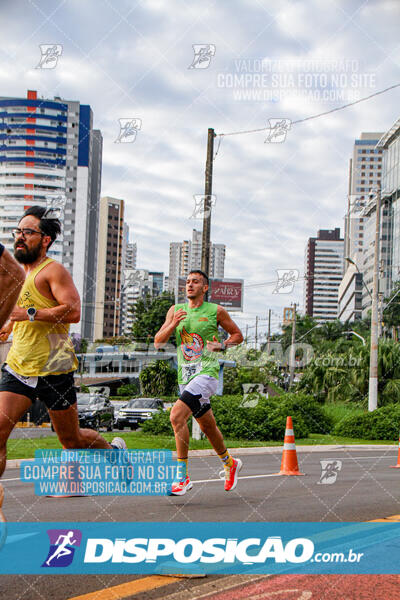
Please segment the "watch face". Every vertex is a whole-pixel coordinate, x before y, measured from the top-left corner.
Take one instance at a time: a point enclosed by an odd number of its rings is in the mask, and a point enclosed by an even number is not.
[[[35,316],[36,312],[36,309],[33,307],[31,307],[27,309],[27,312],[29,316]]]

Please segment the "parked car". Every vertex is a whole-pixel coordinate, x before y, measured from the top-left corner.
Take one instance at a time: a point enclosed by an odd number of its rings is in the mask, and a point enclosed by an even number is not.
[[[97,430],[104,426],[109,431],[113,430],[114,420],[114,407],[107,396],[98,393],[90,394],[78,393],[77,401],[79,424],[82,427],[87,427]]]
[[[129,427],[133,430],[138,428],[140,424],[147,420],[152,418],[155,414],[161,410],[164,410],[162,400],[157,398],[136,398],[131,400],[119,410],[115,420],[115,426],[120,430],[125,427]]]

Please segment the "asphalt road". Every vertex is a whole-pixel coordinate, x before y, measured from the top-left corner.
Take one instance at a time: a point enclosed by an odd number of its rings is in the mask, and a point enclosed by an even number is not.
[[[229,494],[224,491],[222,482],[218,478],[220,463],[214,456],[190,459],[190,475],[194,485],[192,490],[182,497],[95,497],[55,499],[34,496],[33,485],[20,482],[18,469],[7,469],[2,480],[5,490],[4,511],[8,521],[177,521],[213,521],[367,521],[400,514],[400,469],[389,469],[397,461],[397,447],[368,450],[352,449],[298,453],[299,465],[304,477],[281,477],[272,475],[279,471],[281,454],[276,452],[241,456],[244,464],[237,488]],[[10,576],[0,576],[0,595],[7,587],[7,600],[40,600],[54,598],[65,600],[89,592],[135,579],[131,576],[68,576]],[[321,460],[340,461],[342,465],[334,484],[317,483],[321,480]],[[189,590],[199,585],[199,580],[185,580],[168,585],[168,595],[178,592],[184,586],[186,598],[191,598]],[[135,596],[123,596],[144,599],[167,597],[166,588],[158,588],[151,592],[143,592]],[[207,583],[218,582],[223,578],[207,577]],[[397,596],[365,596],[381,600]]]

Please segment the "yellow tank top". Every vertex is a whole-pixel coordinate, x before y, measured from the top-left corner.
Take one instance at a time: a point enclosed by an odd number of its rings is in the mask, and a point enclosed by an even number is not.
[[[37,376],[56,375],[70,372],[77,369],[78,363],[72,342],[69,336],[69,324],[39,321],[25,321],[14,322],[12,345],[5,362],[17,373],[26,376]],[[17,305],[26,309],[33,307],[38,310],[57,306],[57,302],[42,295],[35,286],[35,276],[54,259],[47,258],[27,275],[18,300]]]

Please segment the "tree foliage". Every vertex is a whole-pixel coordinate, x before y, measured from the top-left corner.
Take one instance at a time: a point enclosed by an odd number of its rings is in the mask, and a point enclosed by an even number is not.
[[[151,397],[170,396],[174,395],[177,390],[177,371],[171,367],[168,361],[162,360],[158,360],[150,363],[142,370],[139,376],[143,395]]]
[[[306,368],[298,385],[298,389],[313,395],[318,401],[351,401],[357,402],[364,401],[365,405],[368,397],[370,349],[368,344],[357,349],[353,348],[341,353],[329,352],[317,355]],[[379,406],[400,401],[400,348],[399,344],[390,339],[386,340],[381,339],[379,343],[378,352],[378,388]]]
[[[383,321],[386,327],[398,327],[400,324],[400,281],[397,281],[394,286],[393,290],[389,297],[385,298],[385,304],[388,308],[384,308],[383,317]]]
[[[135,340],[145,342],[149,344],[153,341],[155,335],[164,323],[168,310],[174,303],[174,295],[168,292],[164,292],[156,297],[147,296],[147,297],[138,299],[131,308],[134,318],[132,330],[133,336]],[[175,339],[171,336],[170,342],[175,345]]]

